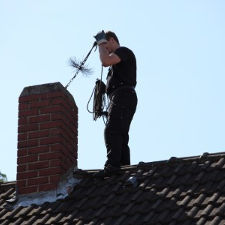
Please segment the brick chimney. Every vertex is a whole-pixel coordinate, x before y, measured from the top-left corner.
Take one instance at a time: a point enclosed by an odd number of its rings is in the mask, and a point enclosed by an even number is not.
[[[28,87],[24,88],[19,98],[18,144],[17,175],[17,195],[23,195],[33,193],[44,192],[57,189],[58,186],[61,179],[67,172],[77,166],[77,137],[78,115],[78,110],[72,95],[63,87],[61,83],[53,83],[49,84],[46,84]]]

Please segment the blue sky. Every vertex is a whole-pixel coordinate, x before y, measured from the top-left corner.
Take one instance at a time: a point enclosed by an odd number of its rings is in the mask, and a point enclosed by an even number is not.
[[[28,86],[54,82],[60,82],[65,86],[73,75],[73,70],[69,67],[68,60],[72,55],[82,60],[88,52],[94,41],[93,36],[100,30],[112,30],[118,35],[121,45],[128,47],[135,52],[137,60],[137,81],[138,107],[130,130],[131,163],[136,164],[140,161],[148,162],[168,159],[172,156],[181,157],[200,155],[205,152],[225,152],[225,106],[224,102],[225,92],[224,86],[225,80],[225,2],[221,0],[142,0],[138,1],[124,0],[105,1],[41,0],[36,1],[20,0],[0,0],[0,76],[1,82],[0,95],[1,109],[0,113],[1,135],[1,145],[0,170],[8,175],[8,180],[16,180],[17,138],[18,108],[18,98],[24,87]],[[97,51],[92,53],[86,64],[94,70],[92,76],[84,77],[80,73],[68,89],[73,96],[79,109],[79,141],[78,166],[82,169],[89,169],[102,168],[106,159],[106,153],[103,136],[104,125],[102,120],[94,122],[91,115],[86,110],[86,105],[96,80],[100,76],[101,66]],[[108,70],[104,69],[104,80]]]

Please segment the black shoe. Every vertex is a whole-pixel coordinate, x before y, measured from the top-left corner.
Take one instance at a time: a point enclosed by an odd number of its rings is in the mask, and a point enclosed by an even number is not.
[[[120,175],[121,173],[120,167],[115,167],[111,165],[106,165],[108,166],[103,169],[105,170],[102,170],[95,174],[94,177],[110,177],[114,175]]]
[[[104,170],[102,170],[94,174],[93,175],[94,178],[104,178],[105,175]]]
[[[116,167],[109,164],[106,168],[105,166],[104,173],[105,171],[105,176],[109,176],[109,177],[113,175],[117,175],[121,174],[121,170],[120,167]]]

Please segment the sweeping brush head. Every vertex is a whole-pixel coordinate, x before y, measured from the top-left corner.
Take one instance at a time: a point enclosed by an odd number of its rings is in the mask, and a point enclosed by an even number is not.
[[[83,74],[87,76],[93,73],[92,69],[91,69],[86,66],[82,65],[82,62],[78,61],[74,56],[74,58],[70,58],[69,61],[70,66],[71,66],[78,71],[79,70]]]

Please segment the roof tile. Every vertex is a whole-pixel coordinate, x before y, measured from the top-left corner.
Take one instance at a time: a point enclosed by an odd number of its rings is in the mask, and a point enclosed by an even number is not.
[[[29,218],[29,216],[26,221],[26,225],[34,225],[35,221],[39,220],[41,218],[37,215],[33,215],[33,216]],[[24,220],[24,222],[25,222],[25,221]]]
[[[222,204],[219,208],[217,212],[217,215],[219,215],[223,216],[225,213],[225,202],[223,203]]]
[[[23,218],[21,217],[19,218],[12,224],[17,225],[21,225],[23,222]]]
[[[127,217],[124,215],[120,217],[115,217],[113,224],[116,225],[121,225],[123,220]],[[101,223],[105,225],[107,224],[103,223]]]
[[[44,216],[37,221],[33,223],[34,225],[39,224],[46,224],[47,221],[51,218],[52,218],[52,216],[53,216],[54,219],[54,215],[53,215],[51,216],[51,214],[45,214]]]
[[[219,225],[224,225],[225,223],[225,219],[224,218],[220,218],[220,220],[218,224]]]
[[[218,225],[221,220],[222,219],[218,216],[214,217],[215,218],[211,221],[211,225]]]
[[[197,221],[196,225],[205,225],[206,219],[207,218],[202,217]]]
[[[178,205],[181,206],[186,206],[191,199],[193,197],[189,195],[186,195],[182,200],[177,202]]]

